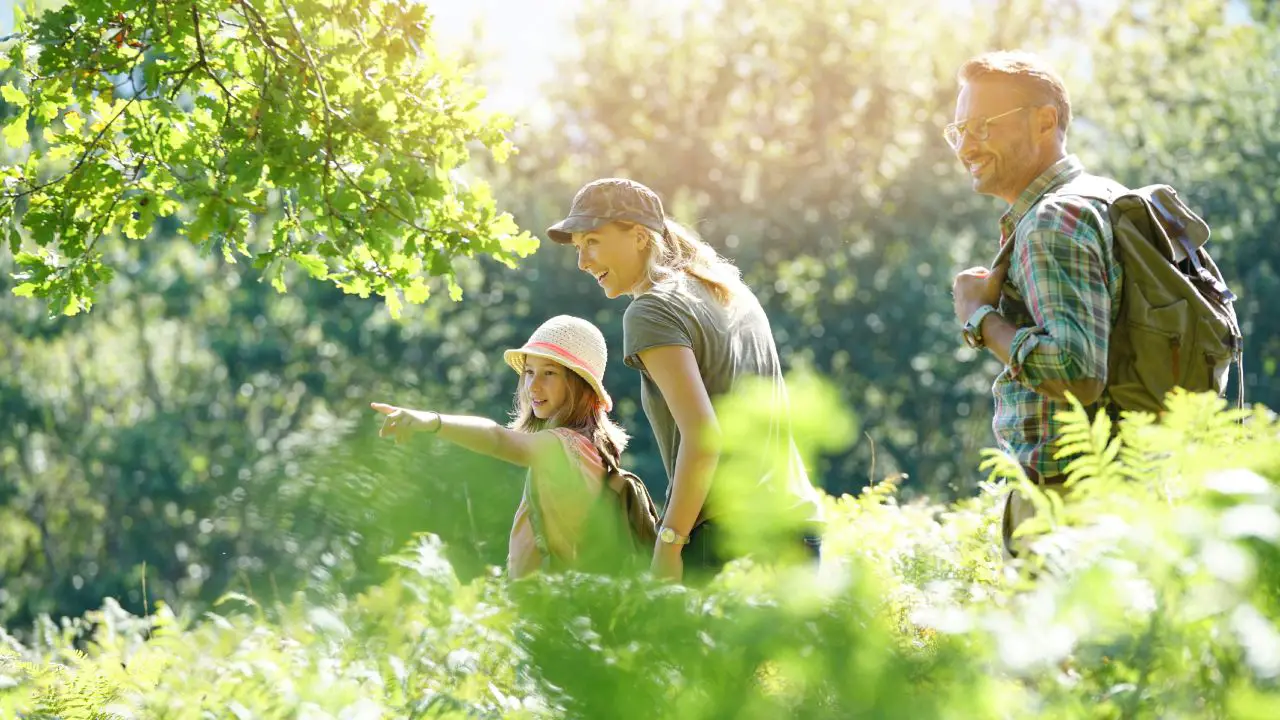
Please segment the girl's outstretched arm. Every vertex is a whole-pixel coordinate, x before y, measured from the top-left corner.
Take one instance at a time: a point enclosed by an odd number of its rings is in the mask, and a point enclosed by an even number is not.
[[[531,434],[511,430],[487,418],[473,416],[443,415],[434,411],[415,410],[374,402],[370,407],[385,416],[379,437],[394,437],[399,444],[418,432],[427,432],[472,451],[491,456],[522,467],[529,467],[540,457],[546,457],[547,452],[556,448],[556,439],[549,433],[543,432]]]

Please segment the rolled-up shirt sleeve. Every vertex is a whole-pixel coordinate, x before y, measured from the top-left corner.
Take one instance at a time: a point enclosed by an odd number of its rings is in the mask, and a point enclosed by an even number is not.
[[[1108,343],[1111,321],[1111,303],[1096,211],[1083,205],[1054,202],[1041,207],[1030,231],[1014,251],[1010,280],[1021,292],[1028,311],[1036,324],[1017,329],[1011,344],[1009,367],[1011,376],[1033,390],[1046,381],[1075,381],[1095,379],[1105,383],[1107,376]]]

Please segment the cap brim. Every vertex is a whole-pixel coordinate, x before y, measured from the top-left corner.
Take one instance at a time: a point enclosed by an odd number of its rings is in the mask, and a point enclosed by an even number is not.
[[[525,359],[526,356],[534,356],[554,361],[568,368],[587,382],[604,404],[606,412],[612,411],[613,404],[611,398],[607,392],[590,373],[561,357],[552,353],[535,350],[522,349],[507,349],[503,355],[504,362],[518,373],[523,372]]]
[[[551,226],[547,230],[547,234],[551,240],[557,243],[565,244],[572,241],[572,234],[593,230],[612,221],[611,219],[587,215],[570,215],[570,216]]]

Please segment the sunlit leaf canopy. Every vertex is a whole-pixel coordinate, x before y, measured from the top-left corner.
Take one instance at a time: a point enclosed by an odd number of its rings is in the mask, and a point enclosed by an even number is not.
[[[487,183],[463,171],[476,149],[499,161],[509,156],[511,120],[477,108],[484,90],[467,81],[458,59],[436,52],[427,7],[420,2],[247,0],[208,2],[72,2],[33,18],[3,45],[6,161],[0,215],[17,268],[17,295],[45,298],[56,313],[72,314],[91,307],[96,289],[109,280],[123,252],[151,240],[158,223],[175,217],[182,237],[231,261],[246,257],[280,292],[286,289],[283,270],[289,263],[358,296],[381,295],[393,317],[405,301],[419,305],[430,295],[433,278],[444,278],[455,300],[460,293],[453,260],[484,255],[510,264],[536,249],[536,241],[498,209]]]

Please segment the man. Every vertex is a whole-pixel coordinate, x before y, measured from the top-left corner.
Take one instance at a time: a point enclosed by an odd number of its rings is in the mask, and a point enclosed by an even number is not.
[[[986,348],[1006,365],[992,386],[995,409],[993,428],[999,447],[1019,459],[1032,481],[1050,489],[1062,485],[1069,460],[1054,458],[1060,427],[1055,415],[1068,408],[1068,392],[1092,411],[1099,406],[1107,379],[1108,340],[1119,306],[1122,269],[1114,253],[1112,229],[1103,203],[1077,196],[1055,195],[1054,190],[1085,173],[1078,159],[1065,150],[1072,109],[1063,81],[1036,56],[1019,52],[992,52],[967,61],[958,73],[960,87],[954,122],[946,128],[945,137],[967,169],[977,192],[998,197],[1011,205],[1000,219],[1000,251],[994,269],[975,267],[957,274],[953,286],[955,313],[970,346]],[[1017,555],[1011,532],[1035,512],[1029,500],[1014,491],[1007,500],[1002,527],[1006,557]]]

